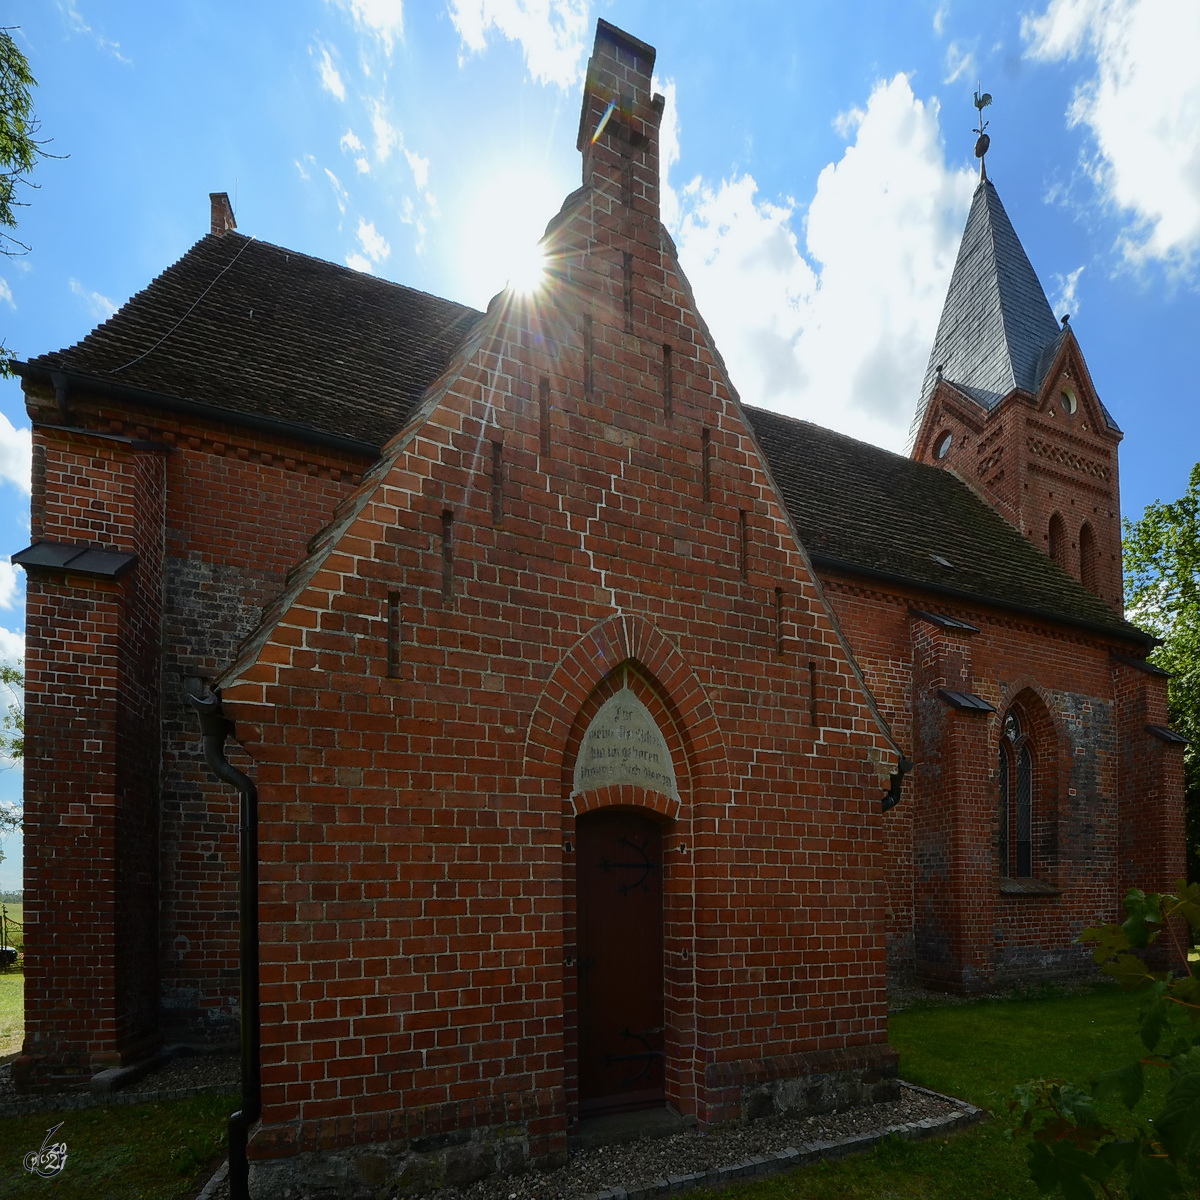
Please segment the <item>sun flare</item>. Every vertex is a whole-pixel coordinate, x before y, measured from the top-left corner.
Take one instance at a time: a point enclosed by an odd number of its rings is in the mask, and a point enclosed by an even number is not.
[[[512,270],[508,278],[508,286],[520,295],[529,296],[536,292],[545,278],[546,266],[546,258],[541,248],[536,245],[519,252],[514,252]]]
[[[492,295],[507,287],[524,296],[532,295],[544,281],[547,263],[539,243],[549,219],[559,208],[564,192],[561,184],[537,170],[511,168],[491,175],[486,186],[480,190],[468,214],[461,246],[463,275],[474,304],[484,306]]]

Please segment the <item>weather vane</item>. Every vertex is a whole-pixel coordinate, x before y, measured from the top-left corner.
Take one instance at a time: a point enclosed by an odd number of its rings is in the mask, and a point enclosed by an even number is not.
[[[992,97],[990,93],[980,92],[978,83],[974,98],[974,104],[979,114],[979,127],[973,131],[978,134],[974,152],[976,157],[980,159],[981,169],[981,180],[987,181],[985,157],[990,145],[990,138],[986,132],[989,122],[984,121],[982,115],[983,109],[991,105]]]

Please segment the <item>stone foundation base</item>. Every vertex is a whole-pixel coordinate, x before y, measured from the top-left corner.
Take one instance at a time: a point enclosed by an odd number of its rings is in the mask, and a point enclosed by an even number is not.
[[[899,1100],[900,1086],[893,1069],[891,1076],[852,1069],[796,1078],[786,1078],[743,1087],[741,1097],[741,1106],[744,1122],[751,1122],[774,1117],[784,1117],[795,1119],[868,1105]]]
[[[527,1128],[519,1125],[450,1133],[398,1141],[307,1152],[291,1158],[251,1161],[249,1187],[252,1200],[279,1200],[289,1194],[323,1200],[365,1200],[446,1187],[464,1188],[491,1175],[509,1176],[522,1173],[531,1167],[530,1144]],[[546,1169],[562,1165],[562,1161],[539,1158],[536,1166]]]
[[[549,1170],[566,1163],[565,1116],[554,1106],[533,1119],[412,1137],[344,1144],[317,1139],[273,1136],[280,1131],[262,1130],[250,1144],[278,1156],[253,1158],[250,1164],[250,1193],[254,1200],[281,1200],[300,1195],[317,1200],[377,1200],[449,1187],[464,1188],[489,1177],[518,1175],[532,1169]],[[896,1100],[900,1094],[893,1048],[878,1044],[841,1051],[714,1065],[707,1072],[710,1089],[708,1124],[751,1122],[775,1116],[803,1117]],[[391,1116],[401,1128],[409,1114],[397,1113]]]
[[[706,1125],[734,1122],[751,1122],[775,1116],[798,1118],[894,1100],[899,1096],[896,1052],[886,1042],[835,1051],[796,1054],[767,1059],[712,1064],[706,1071],[709,1099]]]

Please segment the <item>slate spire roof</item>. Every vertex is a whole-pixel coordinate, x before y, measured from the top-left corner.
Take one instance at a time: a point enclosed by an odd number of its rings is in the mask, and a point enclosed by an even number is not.
[[[1044,353],[1065,334],[1054,316],[1041,285],[991,181],[984,178],[976,188],[913,422],[913,436],[919,430],[925,407],[937,381],[939,365],[944,378],[988,410],[1016,387],[1035,393],[1051,356]]]

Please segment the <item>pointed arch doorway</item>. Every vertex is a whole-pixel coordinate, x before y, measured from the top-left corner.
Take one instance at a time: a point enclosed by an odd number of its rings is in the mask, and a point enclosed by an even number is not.
[[[576,889],[577,893],[578,1038],[580,1115],[585,1117],[655,1106],[664,1103],[663,865],[661,824],[636,809],[606,808],[579,816],[577,823]]]

